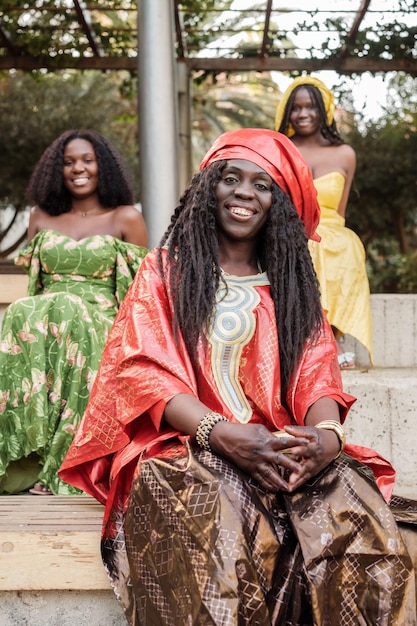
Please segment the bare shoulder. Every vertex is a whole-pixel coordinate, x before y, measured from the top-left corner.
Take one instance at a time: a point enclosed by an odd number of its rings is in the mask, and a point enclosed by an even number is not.
[[[36,205],[31,208],[29,215],[28,233],[27,234],[29,242],[37,233],[48,225],[49,217],[48,213],[40,207]]]
[[[37,205],[33,206],[32,206],[30,210],[30,218],[33,219],[37,219],[39,218],[47,215],[46,211],[45,211],[40,207]]]
[[[354,163],[356,162],[356,153],[353,147],[348,144],[341,144],[341,145],[337,147],[339,148],[340,152],[349,162]]]
[[[40,230],[45,227],[47,227],[50,221],[51,217],[49,213],[37,205],[36,205],[31,208],[29,215],[29,224],[34,225]]]
[[[140,210],[136,206],[132,205],[121,205],[116,208],[114,214],[115,218],[119,224],[141,224],[144,220],[143,216]]]
[[[146,247],[148,244],[148,236],[145,221],[141,212],[138,208],[133,205],[121,205],[114,210],[115,220],[122,233],[124,241]]]
[[[356,168],[356,153],[354,149],[349,144],[343,144],[344,152],[345,166],[347,174],[347,182],[349,186],[352,181]]]
[[[133,218],[139,215],[141,216],[142,214],[139,208],[133,205],[121,205],[115,208],[115,210],[116,214],[122,218],[126,218],[128,219],[129,217]]]
[[[331,163],[329,163],[332,169],[339,169],[346,174],[345,175],[348,181],[352,179],[354,173],[356,168],[356,154],[354,149],[348,144],[341,144],[337,145],[332,145],[327,157],[331,157]]]

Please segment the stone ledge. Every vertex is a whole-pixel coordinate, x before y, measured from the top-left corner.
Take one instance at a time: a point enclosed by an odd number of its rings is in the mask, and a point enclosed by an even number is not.
[[[126,626],[127,622],[112,590],[106,591],[97,590],[91,591],[59,591],[0,591],[1,614],[0,621],[1,626]]]
[[[371,294],[371,305],[373,325],[373,338],[374,366],[378,368],[396,368],[417,367],[417,294]],[[370,365],[369,356],[365,348],[351,336],[347,335],[343,350],[355,352],[357,365],[365,367]]]
[[[342,375],[345,391],[355,396],[357,400],[348,415],[345,426],[349,442],[375,449],[392,463],[397,472],[396,493],[417,499],[417,367],[414,368],[374,368],[367,370],[343,370]]]
[[[124,626],[126,622],[123,612],[110,585],[100,555],[100,541],[103,507],[90,496],[0,496],[0,580],[1,626],[74,626]]]
[[[374,367],[417,367],[417,294],[370,294],[373,326]],[[2,271],[0,265],[0,325],[6,306],[15,300],[26,295],[28,278],[21,268],[15,267],[12,273],[11,269]],[[357,364],[362,367],[370,366],[369,356],[364,347],[351,336],[346,336],[344,350],[355,352]]]
[[[417,294],[371,294],[371,301],[373,324],[374,366],[379,367],[417,367]],[[27,276],[22,274],[4,274],[0,273],[0,326],[6,308],[8,304],[18,298],[26,296]],[[370,367],[368,354],[364,347],[352,337],[347,335],[343,350],[355,352],[357,364],[362,367]]]

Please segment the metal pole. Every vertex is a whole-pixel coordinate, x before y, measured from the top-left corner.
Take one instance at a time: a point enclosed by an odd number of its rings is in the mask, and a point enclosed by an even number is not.
[[[169,223],[170,217],[177,203],[179,193],[178,184],[178,124],[174,42],[173,38],[174,24],[171,0],[138,0],[138,92],[141,195],[142,209],[149,233],[149,247],[156,246]]]
[[[192,132],[191,123],[191,80],[189,71],[186,63],[177,62],[178,93],[179,145],[180,154],[179,161],[179,184],[181,192],[189,183],[193,173],[191,136]]]

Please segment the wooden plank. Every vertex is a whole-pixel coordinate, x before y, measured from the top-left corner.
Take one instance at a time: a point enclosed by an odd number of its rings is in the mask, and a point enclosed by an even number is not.
[[[0,590],[90,590],[109,589],[110,585],[101,559],[100,548],[101,527],[104,507],[89,496],[41,496],[24,495],[20,496],[0,496]]]
[[[26,531],[20,532],[2,531],[0,537],[0,589],[9,591],[22,590],[100,590],[111,588],[102,561],[100,551],[100,532],[82,531],[43,531]]]
[[[27,274],[0,274],[0,304],[9,304],[18,298],[25,297],[27,292],[28,278]]]
[[[101,531],[104,507],[90,496],[44,496],[21,495],[23,496],[0,496],[0,531],[23,532],[29,530],[43,530],[52,531],[66,529],[70,531],[75,530],[82,530]]]
[[[68,530],[81,530],[85,527],[90,527],[94,530],[100,531],[104,508],[101,504],[89,496],[42,496],[25,495],[21,496],[0,496],[0,530],[11,530],[15,532],[27,530],[37,527],[53,530],[66,526]]]
[[[307,71],[334,70],[340,73],[348,73],[403,71],[413,75],[417,74],[417,60],[413,58],[377,58],[369,56],[355,58],[351,57],[341,60],[335,56],[324,59],[320,58],[281,57],[275,56],[261,58],[257,56],[240,58],[230,57],[191,57],[184,59],[177,59],[177,62],[187,64],[189,71],[208,71],[223,72],[230,71],[239,72],[256,71],[260,72],[279,71]],[[25,55],[15,56],[0,56],[0,70],[17,69],[28,71],[45,68],[52,70],[73,69],[118,70],[125,69],[133,72],[137,71],[138,57],[121,56],[117,57],[73,57],[69,55],[56,55],[55,57],[41,56],[34,57]]]

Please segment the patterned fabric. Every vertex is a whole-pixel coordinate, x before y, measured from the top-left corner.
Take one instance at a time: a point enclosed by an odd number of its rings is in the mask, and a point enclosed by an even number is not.
[[[366,270],[364,247],[356,233],[345,226],[345,220],[337,211],[343,191],[345,180],[340,172],[331,172],[314,180],[318,193],[318,198],[321,209],[320,221],[317,231],[321,238],[320,244],[310,240],[309,246],[316,272],[319,280],[323,307],[326,311],[329,322],[343,334],[350,334],[366,347],[372,361],[372,321],[369,283]]]
[[[342,456],[296,494],[267,494],[231,464],[209,452],[191,449],[190,439],[172,429],[163,419],[164,406],[177,394],[184,393],[200,398],[210,409],[238,422],[233,411],[242,405],[241,422],[247,420],[246,409],[253,411],[249,421],[265,424],[272,431],[292,423],[303,424],[308,407],[321,397],[333,397],[340,405],[343,420],[354,398],[343,392],[335,342],[327,321],[316,342],[308,342],[289,386],[285,409],[280,398],[280,372],[274,306],[264,273],[250,279],[226,276],[230,300],[219,299],[211,332],[197,347],[200,367],[194,372],[181,336],[175,342],[172,335],[172,294],[161,281],[155,250],[146,256],[113,326],[82,423],[61,467],[60,476],[106,504],[102,540],[102,555],[113,586],[131,626],[256,626],[361,626],[416,626],[416,606],[413,558],[406,549],[389,504],[395,473],[391,465],[374,451],[348,443]],[[417,504],[409,502],[400,513],[408,521],[410,545],[416,547]],[[225,372],[224,381],[214,372],[213,351]]]
[[[255,334],[256,324],[255,310],[260,304],[260,294],[256,287],[270,285],[265,272],[256,276],[244,278],[233,276],[224,276],[225,284],[219,288],[216,297],[216,307],[208,340],[211,348],[211,367],[216,386],[222,398],[235,418],[242,423],[247,423],[252,416],[253,411],[239,379],[239,370],[244,349],[250,342]]]
[[[80,491],[58,479],[57,472],[83,415],[108,334],[119,307],[146,251],[144,248],[129,244],[111,236],[94,236],[77,241],[52,230],[44,230],[37,234],[28,247],[17,258],[16,263],[23,266],[29,273],[28,297],[18,300],[8,307],[3,321],[0,348],[0,491],[16,480],[27,473],[28,487],[34,482],[28,467],[36,471],[35,479],[47,486],[56,494],[72,494]]]
[[[77,432],[60,471],[64,480],[81,488],[106,505],[106,520],[112,509],[112,497],[118,498],[121,491],[128,500],[133,467],[144,448],[179,435],[162,420],[165,404],[174,396],[181,393],[194,395],[214,411],[221,413],[232,421],[236,420],[230,389],[244,395],[252,411],[251,421],[265,424],[271,430],[278,430],[291,423],[303,424],[308,407],[322,397],[331,397],[339,403],[342,421],[356,398],[343,392],[341,375],[337,360],[337,350],[332,331],[326,321],[318,341],[308,343],[289,386],[286,401],[290,413],[280,401],[280,372],[274,306],[265,277],[262,273],[255,280],[236,277],[225,277],[232,287],[240,284],[245,293],[245,284],[250,284],[260,297],[253,311],[256,329],[248,343],[242,347],[237,380],[233,385],[219,385],[213,367],[212,358],[213,340],[206,350],[201,341],[198,346],[200,369],[195,373],[181,336],[175,341],[172,335],[172,296],[161,282],[155,250],[150,251],[145,258],[129,293],[123,302],[103,354],[100,368],[81,427]],[[347,453],[372,469],[379,487],[388,503],[393,491],[395,472],[391,464],[375,451],[349,443],[346,448]],[[240,309],[228,319],[229,331],[240,315]],[[236,345],[223,352],[233,356]],[[233,368],[228,366],[229,379]]]
[[[111,500],[117,488],[124,490],[120,482],[115,486],[119,475],[129,494],[131,473],[130,463],[135,461],[146,447],[180,435],[164,422],[163,413],[166,403],[177,394],[184,393],[197,397],[213,411],[221,413],[232,421],[237,421],[225,386],[218,386],[212,365],[212,345],[197,344],[200,369],[195,372],[181,335],[174,341],[172,330],[172,295],[161,280],[155,251],[150,251],[145,258],[129,293],[123,302],[103,354],[100,368],[81,427],[77,433],[60,470],[61,476],[68,482],[78,486],[106,504],[106,517],[112,506]],[[343,392],[341,374],[337,362],[337,348],[329,325],[325,322],[319,340],[308,343],[295,375],[291,381],[286,399],[291,415],[280,400],[280,368],[274,306],[265,275],[260,275],[256,280],[236,277],[224,277],[231,284],[249,285],[258,293],[257,305],[253,310],[256,330],[248,343],[242,347],[237,381],[232,387],[243,393],[252,411],[251,421],[264,424],[271,430],[278,430],[291,423],[303,424],[308,407],[321,397],[331,397],[339,403],[343,420],[355,397]],[[390,464],[372,451],[367,451],[366,463],[375,461],[376,474],[391,492],[395,473]],[[352,446],[349,453],[362,460],[366,451]],[[241,316],[239,307],[235,315],[229,316],[228,325]]]
[[[162,454],[140,461],[124,523],[118,523],[116,533],[103,539],[102,552],[117,594],[121,596],[128,623],[137,625],[179,626],[191,624],[218,626],[311,626],[315,624],[330,626],[356,626],[362,623],[383,626],[411,626],[416,624],[414,575],[410,559],[393,516],[380,494],[369,471],[345,454],[293,495],[264,493],[228,462],[208,452],[169,446]],[[129,585],[120,584],[120,571],[130,573]]]

